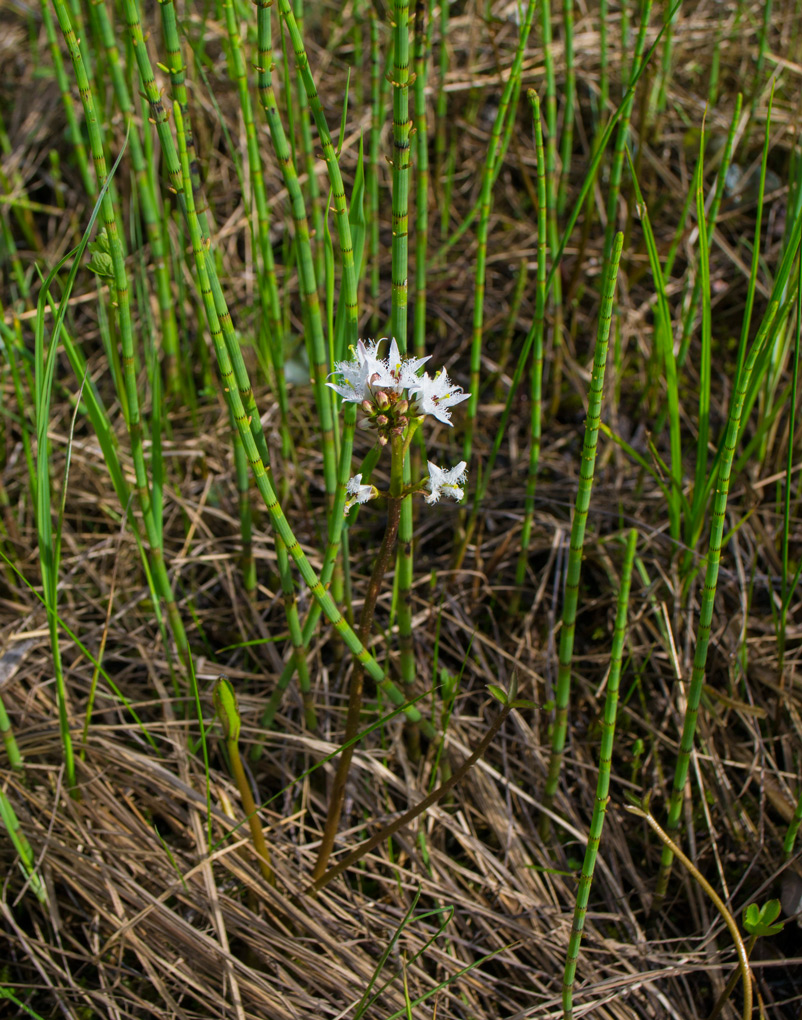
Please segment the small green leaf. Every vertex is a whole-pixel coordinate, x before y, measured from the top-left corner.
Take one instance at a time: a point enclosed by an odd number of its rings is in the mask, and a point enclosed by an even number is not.
[[[744,912],[744,924],[748,931],[749,930],[759,923],[759,909],[757,904],[753,903],[748,905]]]
[[[490,692],[502,705],[506,705],[508,700],[507,697],[507,693],[499,686],[492,684],[488,684],[487,687]]]
[[[766,902],[760,910],[760,923],[770,925],[776,920],[780,913],[781,909],[781,903],[779,899],[773,899]]]

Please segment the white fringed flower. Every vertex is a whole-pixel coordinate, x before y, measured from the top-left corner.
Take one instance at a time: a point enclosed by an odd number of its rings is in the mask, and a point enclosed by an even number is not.
[[[347,515],[353,506],[359,504],[363,504],[379,495],[378,489],[374,485],[368,484],[365,485],[361,484],[362,473],[350,478],[347,484],[346,490],[350,498],[345,502],[343,514]]]
[[[470,394],[463,392],[460,386],[450,382],[446,370],[442,370],[432,378],[426,372],[422,377],[416,378],[415,384],[410,387],[411,392],[417,393],[415,404],[418,414],[423,415],[429,414],[446,424],[451,425],[450,419],[451,413],[450,408],[469,398]]]
[[[425,497],[427,503],[433,504],[439,501],[440,497],[444,495],[458,502],[462,500],[465,491],[462,487],[465,483],[467,475],[466,468],[466,462],[462,461],[451,469],[444,469],[429,461],[428,463],[429,479],[424,482],[424,487],[428,488],[430,494]]]
[[[431,357],[415,358],[402,358],[396,340],[392,339],[387,358],[382,359],[377,356],[377,350],[381,340],[376,342],[359,340],[352,360],[336,362],[334,375],[339,374],[342,382],[328,382],[328,386],[333,389],[347,402],[363,403],[364,401],[373,402],[376,394],[381,391],[399,395],[418,381],[417,371]]]

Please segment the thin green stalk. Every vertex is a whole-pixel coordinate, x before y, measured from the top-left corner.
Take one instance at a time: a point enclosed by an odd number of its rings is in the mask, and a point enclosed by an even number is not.
[[[23,768],[23,759],[15,738],[14,732],[4,704],[0,696],[0,735],[6,750],[10,767],[16,771],[21,771]]]
[[[182,121],[180,107],[175,103],[174,112],[181,152],[182,180],[187,183],[183,190],[185,211],[194,253],[199,286],[216,355],[224,393],[231,406],[258,489],[268,511],[274,531],[284,542],[304,581],[341,638],[357,660],[379,686],[390,702],[397,707],[405,704],[404,696],[391,682],[346,621],[309,563],[281,508],[267,468],[259,452],[253,430],[253,423],[244,405],[235,377],[212,289],[211,280],[190,184],[188,156],[180,128]],[[414,722],[420,722],[420,712],[412,706],[405,706],[404,713]]]
[[[533,350],[530,372],[531,415],[530,422],[530,455],[525,498],[525,512],[521,535],[521,548],[516,566],[515,587],[510,608],[512,614],[517,613],[521,589],[525,579],[534,514],[534,504],[541,448],[542,418],[542,390],[546,288],[547,224],[545,160],[539,100],[535,91],[531,89],[526,94],[532,107],[536,147],[538,212],[537,227],[537,274]]]
[[[537,0],[528,0],[525,15],[521,27],[516,51],[509,74],[500,98],[482,173],[482,184],[479,201],[480,213],[477,229],[477,251],[474,282],[474,304],[470,367],[470,397],[467,403],[463,457],[470,465],[474,431],[481,390],[481,361],[486,273],[487,243],[492,203],[492,191],[496,168],[499,163],[503,130],[508,114],[510,101],[520,79],[522,63],[536,7]]]
[[[314,152],[307,100],[299,76],[298,81],[299,91],[298,98],[301,150],[307,177],[306,187],[308,196],[308,206],[311,210],[314,237],[316,242],[313,246],[313,250],[316,278],[320,280],[323,274],[323,249],[324,215],[316,167],[317,159]],[[293,8],[300,35],[304,37],[304,0],[294,0]]]
[[[548,810],[552,807],[557,789],[566,739],[571,680],[571,669],[584,537],[592,489],[602,402],[604,378],[615,288],[623,243],[623,234],[619,232],[615,237],[610,261],[606,263],[589,395],[578,490],[572,526],[564,596],[559,652],[559,664],[555,698],[555,714],[551,737],[551,753],[542,803]],[[545,834],[549,828],[548,816],[544,812],[541,816],[541,829]]]
[[[250,472],[242,441],[229,408],[232,441],[234,456],[235,474],[238,497],[238,510],[240,522],[241,551],[240,562],[244,589],[250,598],[255,598],[257,583],[256,565],[253,553],[252,530],[252,518],[250,496]]]
[[[448,135],[447,131],[448,121],[447,116],[448,98],[445,86],[449,65],[448,37],[449,33],[449,0],[440,0],[440,42],[435,114],[436,120],[435,147],[435,170],[438,192],[442,189],[443,199],[441,205],[440,228],[441,239],[448,235],[450,218],[449,214],[451,187],[451,173],[446,181],[446,156]]]
[[[637,539],[637,530],[633,528],[628,532],[620,585],[603,716],[599,760],[599,769],[594,806],[577,894],[572,929],[567,950],[562,993],[564,1020],[571,1020],[573,1013],[573,988],[592,881],[609,798],[611,767],[619,693],[619,685],[627,623],[628,603]]]
[[[5,791],[0,787],[0,818],[8,833],[12,843],[18,854],[23,872],[41,904],[47,904],[48,900],[46,890],[36,870],[35,860],[31,846],[20,825],[19,820]]]
[[[399,527],[402,501],[410,499],[402,495],[404,487],[403,473],[405,456],[404,436],[395,435],[392,440],[391,474],[385,533],[373,569],[366,593],[360,620],[359,639],[364,646],[368,642],[382,582],[391,562]],[[328,811],[318,856],[313,873],[313,881],[318,881],[325,873],[337,833],[346,791],[346,786],[360,721],[364,672],[360,665],[355,664],[351,680],[344,740],[330,797]]]
[[[368,256],[370,267],[370,294],[372,310],[371,326],[374,333],[379,327],[380,267],[380,221],[379,198],[379,169],[381,157],[380,151],[381,143],[380,139],[383,116],[383,100],[381,51],[379,45],[379,20],[373,5],[369,7],[369,21],[371,64],[371,124],[366,173],[366,187],[368,198],[369,222],[369,233]]]
[[[711,527],[691,680],[687,690],[684,720],[668,813],[667,832],[671,837],[678,832],[705,673],[721,553],[724,525],[732,464],[741,426],[741,418],[748,382],[756,362],[766,342],[777,308],[775,302],[753,345],[739,377],[732,398],[712,508]],[[665,897],[673,860],[673,852],[667,843],[663,849],[653,908],[657,912]]]

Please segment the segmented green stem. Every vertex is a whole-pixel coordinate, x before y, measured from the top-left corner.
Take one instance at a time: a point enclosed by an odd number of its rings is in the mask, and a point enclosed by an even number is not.
[[[564,116],[560,143],[561,163],[561,170],[557,202],[557,214],[562,217],[568,196],[568,190],[573,144],[574,114],[576,93],[576,74],[574,62],[573,27],[573,0],[563,0],[564,55],[566,66],[564,91]]]
[[[306,171],[306,188],[311,215],[314,241],[312,246],[317,281],[322,279],[324,271],[323,245],[322,240],[324,232],[324,217],[317,171],[316,167],[317,159],[314,152],[308,106],[306,95],[299,77],[298,82],[298,100],[301,150]],[[304,36],[304,0],[294,0],[294,12],[300,35]]]
[[[609,336],[616,282],[624,235],[620,232],[615,238],[610,261],[606,263],[589,395],[578,490],[572,526],[565,587],[560,638],[558,675],[555,696],[555,715],[551,738],[551,752],[543,802],[548,809],[553,805],[558,784],[566,739],[571,680],[571,668],[584,538],[593,482]],[[544,813],[541,817],[541,827],[545,834],[549,827],[548,816]]]
[[[428,41],[427,6],[426,0],[416,0],[414,47],[415,70],[414,77],[414,112],[417,165],[416,189],[415,258],[415,288],[413,334],[413,350],[416,357],[425,356],[426,340],[426,263],[428,240],[428,189],[429,183],[428,128],[426,110],[427,58]]]
[[[154,518],[144,456],[143,434],[138,398],[129,293],[123,242],[118,232],[111,194],[107,191],[102,201],[101,210],[113,266],[113,280],[121,344],[128,428],[131,444],[137,491],[150,550],[151,565],[158,589],[164,601],[180,658],[185,665],[189,657],[188,642],[164,563],[161,529]],[[107,172],[101,127],[96,116],[94,98],[64,0],[54,0],[56,14],[72,60],[83,107],[95,173],[99,189],[106,182]]]
[[[337,477],[331,392],[325,385],[330,368],[325,338],[305,201],[292,154],[278,109],[272,79],[272,31],[270,17],[270,3],[259,0],[257,7],[258,53],[257,81],[259,97],[266,117],[276,155],[288,192],[295,231],[300,293],[304,310],[305,336],[309,361],[313,368],[316,405],[321,426],[323,449],[324,483],[327,494],[333,499]]]
[[[240,26],[233,0],[222,0],[229,43],[230,63],[237,85],[245,134],[252,197],[256,210],[257,229],[256,233],[261,264],[258,274],[262,307],[265,313],[259,335],[264,348],[265,362],[273,366],[275,387],[278,394],[283,423],[284,442],[291,441],[286,423],[288,409],[284,370],[284,337],[281,306],[272,246],[269,234],[270,222],[262,162],[240,34]],[[313,374],[315,398],[324,435],[324,464],[326,459],[325,424],[327,411],[329,428],[331,428],[331,404],[325,386],[325,368],[321,380],[317,357],[309,361],[315,366]]]
[[[297,66],[317,129],[332,191],[332,204],[337,226],[342,263],[342,290],[341,299],[345,307],[346,335],[345,347],[355,344],[358,338],[358,303],[356,273],[352,240],[345,192],[335,150],[310,68],[307,54],[289,0],[278,0],[280,13],[287,27],[294,52]]]
[[[341,638],[357,660],[377,683],[390,702],[398,707],[404,705],[404,695],[385,677],[384,672],[367,650],[342,615],[312,568],[282,510],[270,478],[270,471],[260,454],[249,417],[236,383],[234,370],[224,338],[222,324],[217,314],[216,301],[212,292],[212,283],[189,179],[189,161],[180,126],[182,122],[180,107],[176,103],[174,111],[181,151],[182,174],[187,186],[183,190],[187,223],[192,243],[200,290],[215,351],[224,392],[233,412],[257,486],[270,516],[274,531],[284,542],[304,581]],[[404,708],[406,716],[417,723],[421,714],[411,705]]]
[[[708,249],[712,241],[723,196],[727,173],[731,165],[736,131],[740,120],[742,105],[742,94],[738,93],[721,161],[717,172],[714,192],[706,222]],[[678,368],[683,365],[688,352],[702,289],[702,279],[700,273],[696,278],[691,298],[683,318],[683,326],[677,359]],[[701,180],[696,185],[701,188]]]
[[[604,254],[605,260],[609,258],[618,221],[618,207],[622,175],[634,97],[634,91],[629,87],[625,96],[617,129],[615,145],[611,160],[608,193]],[[631,86],[640,74],[650,16],[652,0],[643,0],[640,18],[640,25],[634,49],[629,80]]]
[[[409,117],[410,54],[409,49],[409,0],[393,0],[392,8],[393,40],[393,67],[392,74],[393,108],[392,207],[392,283],[391,306],[391,335],[396,339],[402,354],[406,352],[407,344],[409,192],[410,162],[410,135],[412,123]]]
[[[161,325],[161,344],[164,356],[164,375],[169,392],[176,393],[180,387],[180,375],[178,371],[178,335],[168,262],[166,258],[159,199],[152,167],[146,159],[138,129],[133,122],[135,112],[121,64],[114,31],[105,4],[105,0],[97,0],[89,5],[90,16],[96,21],[106,54],[112,82],[118,105],[124,116],[132,122],[128,136],[133,170],[136,177],[146,233],[151,247]]]
[[[597,855],[600,844],[609,794],[611,766],[619,693],[619,685],[627,623],[628,604],[638,531],[633,528],[628,532],[620,585],[602,723],[602,733],[599,755],[599,769],[594,806],[577,894],[572,929],[567,950],[562,993],[564,1020],[571,1020],[573,1013],[573,987]]]
[[[672,837],[678,832],[705,673],[721,553],[723,533],[732,465],[741,425],[741,417],[749,379],[769,333],[777,308],[776,302],[769,316],[765,319],[737,381],[731,402],[712,509],[711,527],[691,680],[687,690],[684,719],[666,827],[668,834]],[[670,847],[666,844],[663,849],[653,908],[658,911],[666,893],[674,855]]]
[[[517,47],[508,78],[503,89],[493,126],[482,174],[479,221],[477,229],[477,252],[474,283],[474,300],[473,323],[470,365],[470,396],[467,403],[466,424],[463,455],[470,465],[473,435],[481,390],[481,360],[486,272],[487,244],[492,203],[492,191],[496,168],[500,165],[503,129],[508,115],[510,100],[519,84],[523,59],[536,7],[537,0],[528,0],[524,19],[520,29]]]
[[[64,66],[54,27],[49,0],[40,0],[40,7],[44,26],[51,52],[55,74],[68,126],[71,148],[76,158],[83,185],[87,195],[95,194],[95,183],[90,172],[86,149],[76,114],[71,90]]]
[[[525,499],[525,513],[521,536],[521,549],[516,567],[515,589],[510,612],[517,612],[521,588],[525,578],[534,512],[534,504],[541,448],[542,416],[542,387],[546,285],[547,226],[545,160],[539,100],[535,91],[530,89],[526,93],[532,107],[536,144],[538,212],[537,227],[537,275],[533,349],[531,365],[531,399],[530,456]]]

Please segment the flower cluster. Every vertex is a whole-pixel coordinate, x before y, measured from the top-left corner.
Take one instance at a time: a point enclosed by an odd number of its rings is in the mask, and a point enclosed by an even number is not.
[[[419,369],[431,358],[402,358],[396,340],[392,338],[387,358],[380,358],[376,352],[381,341],[359,341],[355,350],[353,359],[336,363],[334,376],[339,374],[341,381],[327,384],[346,401],[360,404],[366,416],[362,427],[377,429],[380,443],[384,446],[392,433],[400,434],[408,426],[410,418],[431,415],[441,422],[450,425],[451,408],[470,397],[459,386],[452,383],[444,369],[432,377],[427,373],[419,374]]]
[[[419,370],[431,357],[402,358],[396,341],[392,338],[386,359],[377,354],[380,341],[359,341],[351,360],[338,362],[334,374],[340,381],[327,383],[345,402],[359,404],[364,414],[361,427],[376,430],[380,445],[387,445],[393,436],[404,437],[403,452],[407,450],[412,434],[425,416],[429,415],[450,426],[451,408],[470,397],[461,388],[450,381],[444,369],[432,376]],[[463,498],[467,464],[462,460],[456,467],[446,470],[428,461],[429,477],[406,489],[404,495],[417,491],[423,492],[428,503],[437,503],[442,495],[459,501]],[[365,503],[381,494],[374,485],[364,484],[360,473],[348,481],[344,511],[347,515],[353,506]]]

